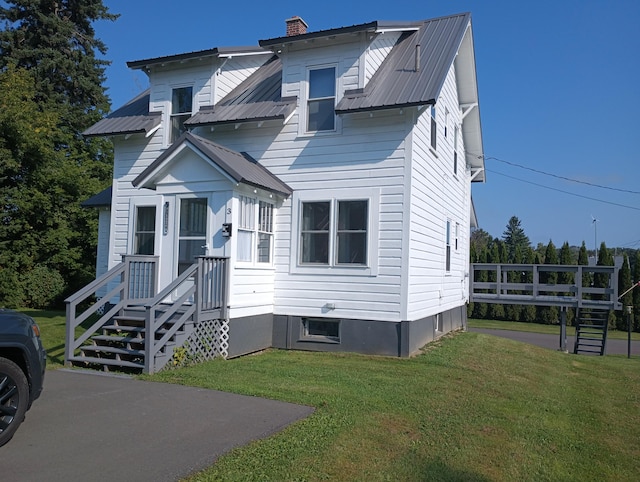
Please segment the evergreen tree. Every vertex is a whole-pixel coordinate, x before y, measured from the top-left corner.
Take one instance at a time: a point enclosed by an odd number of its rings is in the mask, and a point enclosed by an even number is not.
[[[488,309],[487,315],[489,319],[496,320],[504,320],[505,316],[504,308],[502,304],[490,303]],[[493,263],[498,264],[502,263],[500,255],[501,251],[500,246],[501,242],[497,239],[495,239],[491,246],[489,253],[489,263]],[[497,281],[495,272],[489,274],[489,281]]]
[[[505,312],[505,316],[507,320],[514,321],[520,321],[520,317],[522,309],[522,305],[509,304],[504,306]],[[521,250],[521,248],[518,244],[515,249],[513,258],[512,263],[518,264],[523,262],[523,256]],[[513,271],[509,271],[508,276],[508,281],[513,283],[517,283],[521,282],[521,275],[517,272]],[[522,294],[518,290],[517,292],[513,292],[513,294]]]
[[[2,249],[0,259],[1,279],[16,281],[16,289],[23,288],[20,297],[0,280],[0,304],[13,305],[19,302],[36,308],[50,304],[59,294],[50,292],[48,297],[26,292],[33,282],[52,278],[58,287],[61,277],[65,292],[74,291],[94,277],[97,227],[97,212],[80,208],[80,202],[103,189],[111,182],[112,152],[109,142],[103,139],[84,139],[80,133],[101,118],[111,107],[103,85],[106,61],[96,58],[106,52],[104,44],[95,37],[92,22],[99,20],[114,20],[100,0],[8,0],[0,3],[0,69],[3,87],[0,91],[0,105],[9,112],[21,108],[36,120],[35,127],[19,130],[21,120],[6,120],[0,139],[4,149],[0,175],[0,213]],[[18,89],[22,89],[23,107],[12,107]],[[39,147],[26,154],[16,146],[26,144]],[[39,291],[46,294],[49,290],[45,283]],[[12,84],[17,77],[20,81],[17,85]],[[47,127],[37,127],[44,122]]]
[[[603,240],[598,251],[598,257],[597,266],[614,266],[614,260],[610,250],[606,246],[605,242]],[[601,288],[609,288],[610,275],[606,273],[594,273],[594,287]],[[612,309],[609,313],[608,319],[609,327],[614,329],[616,326],[616,317],[615,313]],[[605,294],[601,295],[594,295],[599,299],[604,300],[608,299],[608,295]]]
[[[547,324],[558,323],[558,308],[554,306],[545,306],[540,307],[538,316],[541,322]],[[545,250],[544,260],[544,264],[549,265],[555,265],[559,263],[557,249],[551,240],[550,240]],[[541,284],[546,284],[553,285],[558,283],[558,272],[541,272],[540,279]]]
[[[636,286],[632,292],[634,324],[634,330],[640,332],[640,287]],[[638,283],[640,280],[640,250],[636,250],[634,270],[633,282]]]
[[[620,295],[630,289],[632,285],[631,269],[630,268],[628,256],[625,253],[623,260],[623,264],[619,272],[619,278],[618,282],[619,292]],[[616,317],[617,321],[616,329],[621,330],[627,330],[627,321],[626,306],[632,306],[633,300],[633,294],[630,292],[621,298],[621,302],[623,307],[623,311],[617,313]]]
[[[487,303],[483,303],[475,302],[473,310],[473,317],[477,319],[486,319],[487,313],[488,308]],[[481,282],[485,282],[489,281],[488,274],[486,270],[478,271],[476,281]],[[478,260],[479,263],[486,263],[488,258],[486,245],[485,248],[479,253]],[[486,291],[485,289],[480,291]]]
[[[560,249],[559,264],[564,265],[575,265],[569,244],[569,243],[565,241]],[[558,272],[558,284],[573,285],[575,282],[575,275],[571,272]],[[574,318],[574,312],[572,308],[567,308],[567,324],[571,325]],[[564,295],[571,296],[572,292],[565,292]]]
[[[530,246],[530,240],[526,235],[520,221],[516,216],[512,216],[510,219],[502,236],[503,242],[508,254],[507,262],[512,263],[519,261],[514,261],[516,256],[516,247],[519,247],[521,253],[523,250]]]
[[[537,319],[537,309],[535,305],[524,305],[521,312],[520,317],[521,321],[526,322],[535,322]],[[525,254],[524,259],[525,264],[539,264],[539,260],[535,251],[529,246],[526,250]],[[533,273],[529,271],[530,272],[525,272],[522,276],[522,282],[530,284],[533,283]]]

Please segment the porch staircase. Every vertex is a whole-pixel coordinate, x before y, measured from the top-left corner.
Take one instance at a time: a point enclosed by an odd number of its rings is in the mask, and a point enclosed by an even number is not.
[[[605,354],[606,343],[608,327],[608,320],[609,310],[592,308],[588,310],[580,309],[576,317],[576,336],[574,348],[574,354],[596,354],[602,356]]]
[[[122,262],[104,275],[67,299],[67,329],[65,351],[65,361],[68,365],[110,372],[139,373],[153,373],[163,369],[171,360],[177,348],[182,349],[178,358],[197,361],[228,356],[228,259],[203,256],[160,292],[156,294],[157,276],[157,258],[149,256],[125,256]]]
[[[68,361],[72,366],[99,370],[107,372],[114,371],[124,373],[141,374],[145,368],[145,307],[130,306],[123,314],[114,316],[109,322],[102,326],[99,334],[91,336],[86,344],[79,347],[79,354],[70,357]],[[174,348],[182,346],[194,329],[194,323],[186,323],[176,330],[163,345],[155,357],[156,366],[164,367],[171,360]],[[155,332],[154,338],[158,340],[172,329],[174,323],[171,319]]]

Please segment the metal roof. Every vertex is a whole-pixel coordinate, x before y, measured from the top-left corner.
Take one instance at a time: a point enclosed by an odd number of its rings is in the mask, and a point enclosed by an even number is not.
[[[226,57],[236,55],[259,54],[265,54],[269,52],[262,48],[257,46],[244,46],[242,47],[218,47],[210,49],[171,55],[134,61],[127,61],[127,67],[134,69],[140,69],[154,65],[200,58],[205,57]]]
[[[294,191],[290,187],[257,162],[246,153],[240,153],[226,148],[218,144],[191,133],[186,132],[148,167],[131,182],[136,187],[152,187],[155,175],[165,168],[175,152],[184,145],[190,145],[190,147],[199,151],[237,183],[242,183],[261,188],[288,196]]]
[[[123,106],[110,114],[83,132],[83,136],[104,136],[128,134],[141,133],[147,134],[160,125],[161,121],[161,113],[157,112],[149,113],[149,105],[150,91],[146,90]]]
[[[84,201],[80,205],[83,207],[102,207],[111,205],[112,197],[112,186],[110,186],[104,190]]]
[[[435,103],[470,22],[470,13],[465,13],[421,22],[418,31],[403,34],[364,89],[347,91],[336,107],[337,114],[351,112],[368,111],[422,105]],[[416,62],[417,52],[417,45],[419,45],[419,62]]]
[[[282,70],[281,60],[274,56],[215,105],[203,107],[200,111],[185,122],[186,126],[192,127],[208,125],[252,121],[257,121],[285,119],[295,111],[297,101],[295,97],[281,98]]]
[[[334,37],[338,35],[343,35],[361,32],[374,32],[380,30],[400,30],[411,29],[420,25],[415,22],[383,21],[374,21],[372,22],[344,27],[335,28],[307,33],[305,34],[286,36],[262,40],[258,41],[261,47],[274,47],[290,43],[299,42],[304,42],[315,39]]]

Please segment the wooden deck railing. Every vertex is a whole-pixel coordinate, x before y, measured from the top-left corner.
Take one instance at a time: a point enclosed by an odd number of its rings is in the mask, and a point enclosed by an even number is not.
[[[550,265],[474,263],[471,266],[470,301],[477,302],[508,304],[524,304],[544,306],[608,308],[614,310],[623,308],[618,300],[618,278],[619,266]],[[552,273],[569,273],[573,279],[572,283],[564,284],[544,282],[539,281]],[[605,286],[583,286],[583,280],[592,275],[601,275],[605,279],[599,283]],[[478,276],[484,272],[491,281],[479,281]],[[521,281],[527,277],[531,280]]]

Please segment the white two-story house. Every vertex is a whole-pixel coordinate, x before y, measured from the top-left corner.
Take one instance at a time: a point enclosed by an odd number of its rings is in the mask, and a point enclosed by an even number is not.
[[[476,222],[470,183],[484,180],[483,151],[471,19],[468,13],[415,22],[373,22],[311,33],[298,16],[287,20],[287,36],[260,41],[257,47],[221,48],[129,62],[128,67],[146,72],[150,89],[87,130],[85,136],[110,136],[116,151],[112,189],[87,205],[102,205],[98,276],[117,266],[125,255],[152,255],[158,264],[152,287],[157,294],[188,270],[200,256],[226,260],[226,306],[224,317],[228,356],[237,356],[269,347],[408,356],[439,335],[464,326],[469,295],[469,234]],[[176,288],[164,297],[165,305],[180,297],[185,288]]]

